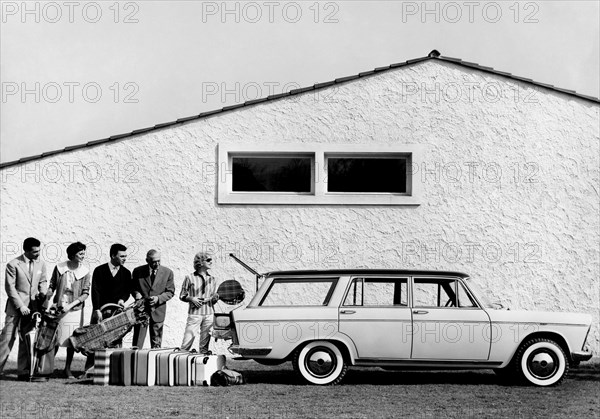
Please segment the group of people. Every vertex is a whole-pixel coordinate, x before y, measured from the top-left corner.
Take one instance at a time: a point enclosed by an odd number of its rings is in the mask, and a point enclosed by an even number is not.
[[[134,326],[133,347],[142,348],[149,328],[150,332],[150,347],[161,348],[163,328],[166,313],[166,304],[175,294],[174,274],[172,270],[161,265],[161,253],[153,249],[147,252],[145,265],[137,267],[131,273],[124,265],[127,258],[127,248],[121,244],[113,244],[110,248],[110,261],[95,268],[92,275],[84,262],[87,247],[81,241],[70,244],[66,250],[68,260],[58,263],[48,282],[46,265],[40,258],[41,241],[30,237],[23,242],[23,254],[7,263],[5,285],[7,296],[5,325],[0,336],[0,373],[2,373],[17,336],[19,340],[17,371],[19,381],[29,379],[30,359],[24,336],[34,328],[32,313],[50,309],[62,314],[57,334],[55,355],[59,346],[66,347],[67,355],[64,372],[68,378],[72,378],[71,365],[75,353],[69,339],[74,329],[84,324],[84,305],[90,294],[93,311],[90,323],[96,323],[100,320],[99,310],[107,304],[124,305],[131,295],[135,300],[144,299],[150,308],[148,325],[140,324]],[[214,305],[218,300],[216,279],[208,272],[212,265],[212,257],[208,253],[198,252],[193,259],[194,272],[185,276],[179,298],[189,304],[188,315],[181,349],[190,350],[196,337],[199,342],[199,354],[209,354],[210,332],[213,323]],[[86,370],[93,364],[93,358],[87,357]],[[116,347],[122,346],[122,340],[112,344]]]

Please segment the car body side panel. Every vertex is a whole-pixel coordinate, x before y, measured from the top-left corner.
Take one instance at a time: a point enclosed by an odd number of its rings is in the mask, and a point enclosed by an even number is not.
[[[568,345],[568,352],[577,351],[582,349],[587,334],[592,320],[591,316],[586,314],[542,312],[530,311],[488,310],[492,324],[492,342],[490,356],[490,361],[501,361],[507,364],[516,352],[520,344],[536,334],[542,333],[546,334],[551,333],[561,336]]]
[[[282,359],[288,357],[301,343],[313,340],[336,340],[349,341],[346,336],[338,333],[338,307],[300,307],[254,307],[236,311],[234,315],[239,346],[246,348],[272,348],[271,352],[263,358],[272,359]]]

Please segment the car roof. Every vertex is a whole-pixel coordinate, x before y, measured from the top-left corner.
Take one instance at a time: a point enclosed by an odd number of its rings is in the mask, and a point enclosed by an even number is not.
[[[325,275],[397,275],[420,276],[451,276],[464,278],[468,278],[470,276],[462,272],[448,271],[418,270],[393,269],[336,269],[314,270],[297,270],[275,271],[268,272],[264,274],[265,277],[282,276],[302,276]]]

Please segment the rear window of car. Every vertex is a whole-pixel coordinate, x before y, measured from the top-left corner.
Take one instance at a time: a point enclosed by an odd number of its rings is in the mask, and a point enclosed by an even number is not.
[[[274,279],[259,305],[262,306],[325,306],[328,304],[338,279],[339,278],[295,278],[291,279]]]

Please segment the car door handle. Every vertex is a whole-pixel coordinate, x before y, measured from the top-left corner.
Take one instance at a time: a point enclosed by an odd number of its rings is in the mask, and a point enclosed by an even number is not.
[[[428,311],[422,310],[415,310],[414,309],[413,314],[428,314]]]
[[[355,314],[356,312],[357,311],[351,310],[341,310],[341,314]]]

